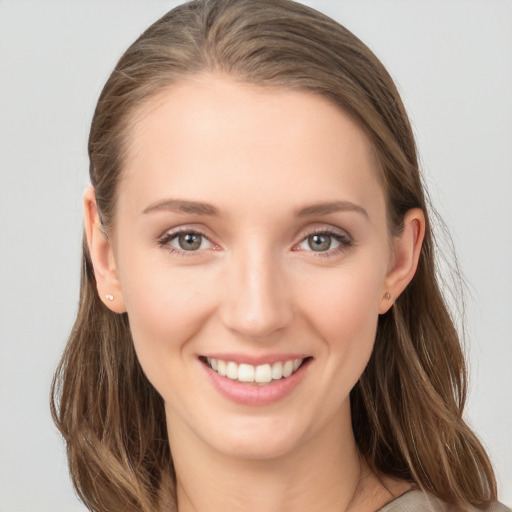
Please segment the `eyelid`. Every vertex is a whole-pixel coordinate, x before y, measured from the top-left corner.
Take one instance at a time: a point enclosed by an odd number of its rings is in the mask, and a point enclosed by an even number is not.
[[[201,236],[209,242],[213,246],[209,249],[218,250],[219,246],[214,242],[211,239],[201,228],[186,226],[181,226],[176,228],[165,231],[162,235],[157,238],[157,244],[161,247],[172,253],[176,253],[182,256],[196,256],[201,253],[208,249],[199,249],[194,251],[186,251],[175,247],[170,244],[171,241],[175,239],[181,234],[196,234]]]
[[[353,237],[345,230],[337,227],[326,225],[303,230],[298,242],[293,245],[292,251],[300,251],[308,253],[312,253],[316,257],[326,257],[334,255],[349,249],[355,245]],[[205,232],[201,227],[183,226],[165,231],[162,235],[157,238],[158,245],[166,249],[170,252],[185,256],[196,256],[208,249],[200,249],[192,251],[187,251],[171,246],[169,242],[181,234],[186,233],[190,233],[199,235],[205,238],[213,246],[208,250],[219,250],[220,246],[213,241]],[[308,237],[316,234],[321,234],[330,236],[336,239],[340,243],[337,247],[323,251],[303,250],[298,248]]]
[[[302,251],[306,253],[312,253],[316,257],[327,257],[335,255],[344,251],[354,246],[355,244],[353,237],[345,230],[331,226],[323,226],[321,227],[313,228],[302,232],[299,242],[295,244],[292,249],[294,251]],[[337,247],[323,251],[303,250],[298,247],[307,240],[307,238],[316,234],[321,234],[330,236],[336,239],[340,243]]]
[[[343,237],[349,241],[353,242],[353,237],[344,229],[329,225],[324,225],[322,226],[310,227],[302,230],[298,236],[301,242],[311,235],[320,234],[327,234],[333,236]]]

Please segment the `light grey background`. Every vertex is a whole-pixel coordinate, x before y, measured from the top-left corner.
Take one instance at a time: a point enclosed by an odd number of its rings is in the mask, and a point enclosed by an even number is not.
[[[158,0],[0,0],[0,512],[84,511],[74,496],[68,479],[63,445],[50,419],[47,400],[51,377],[70,328],[77,305],[81,227],[81,193],[87,182],[86,138],[94,105],[102,85],[121,53],[144,28],[177,2]],[[375,51],[398,82],[416,131],[425,174],[434,202],[451,230],[461,265],[470,285],[467,324],[472,385],[468,410],[470,422],[481,436],[496,466],[503,501],[512,505],[512,299],[512,1],[505,0],[397,0],[319,1],[307,2],[342,22]]]

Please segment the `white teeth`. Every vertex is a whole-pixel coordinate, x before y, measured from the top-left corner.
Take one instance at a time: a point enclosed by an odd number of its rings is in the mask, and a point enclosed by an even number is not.
[[[211,358],[207,358],[207,362],[211,369],[215,371],[221,375],[233,380],[238,380],[238,382],[264,384],[269,383],[273,380],[277,380],[288,377],[294,373],[299,368],[304,359],[289,360],[281,362],[277,362],[271,365],[267,364],[256,366],[244,363],[238,364],[234,362]]]
[[[272,373],[271,368],[269,364],[263,364],[265,365],[260,365],[256,367],[255,376],[255,382],[260,383],[266,383],[271,382],[272,378]]]
[[[221,376],[226,376],[226,362],[222,360],[218,360],[217,363],[218,366],[217,371]],[[212,370],[213,368],[213,363],[212,365]],[[213,359],[212,360],[213,362]]]
[[[254,382],[255,378],[255,370],[254,366],[247,364],[240,364],[238,367],[238,380],[241,382]],[[231,364],[236,364],[234,363],[228,363]]]
[[[283,366],[281,362],[277,362],[273,364],[272,369],[272,378],[276,380],[281,379],[283,376]]]
[[[291,375],[293,372],[293,366],[294,362],[292,361],[286,361],[284,365],[283,366],[283,377],[287,377]]]
[[[228,362],[226,366],[226,376],[231,379],[236,380],[238,379],[238,365],[234,362]]]

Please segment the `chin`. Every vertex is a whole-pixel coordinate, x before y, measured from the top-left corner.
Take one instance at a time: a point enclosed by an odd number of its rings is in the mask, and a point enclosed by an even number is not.
[[[218,451],[223,453],[224,455],[240,459],[255,460],[265,460],[276,459],[289,453],[295,448],[297,443],[289,438],[286,439],[281,436],[275,436],[270,440],[268,436],[257,438],[250,438],[243,436],[237,436],[236,438],[231,437],[218,446]]]
[[[298,424],[288,419],[257,416],[249,418],[232,418],[227,422],[221,422],[197,433],[207,445],[214,450],[227,456],[243,459],[273,459],[284,455],[294,450],[304,437],[304,433]]]

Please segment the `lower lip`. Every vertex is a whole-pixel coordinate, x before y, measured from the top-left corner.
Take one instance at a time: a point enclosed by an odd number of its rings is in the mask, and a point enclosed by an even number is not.
[[[288,377],[273,381],[270,383],[262,385],[242,383],[222,376],[203,363],[201,364],[205,369],[210,380],[214,386],[223,396],[236,403],[245,405],[258,406],[270,405],[283,399],[290,394],[298,386],[305,374],[311,360],[307,359],[301,367]]]

